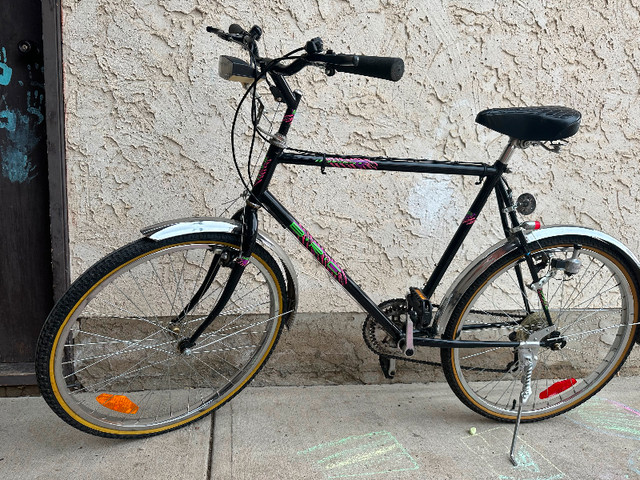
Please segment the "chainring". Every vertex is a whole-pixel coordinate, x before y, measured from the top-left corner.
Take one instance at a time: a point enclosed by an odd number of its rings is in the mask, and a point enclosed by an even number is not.
[[[376,321],[371,315],[368,315],[363,324],[363,336],[366,344],[371,351],[380,356],[416,363],[425,364],[435,366],[441,366],[441,362],[436,362],[419,359],[415,357],[407,357],[389,335]],[[383,313],[401,330],[405,330],[408,307],[406,299],[401,298],[384,301],[378,306]]]
[[[363,336],[368,348],[378,355],[399,355],[401,351],[389,335],[375,320],[370,314],[365,319],[363,326]],[[406,322],[402,317],[406,318],[407,310],[407,304],[406,299],[394,299],[383,302],[378,307],[399,329],[404,330]]]
[[[428,353],[426,352],[436,349],[430,348],[422,348],[416,349],[416,355],[409,357],[405,356],[401,349],[395,344],[389,335],[375,320],[371,315],[368,315],[363,324],[363,335],[365,342],[369,349],[379,356],[387,358],[391,358],[419,364],[442,367],[442,363],[434,361],[426,360]],[[383,313],[401,330],[405,330],[407,312],[408,307],[406,299],[401,298],[384,301],[378,306]],[[505,373],[510,369],[509,365],[502,369],[486,369],[486,371]],[[530,327],[539,324],[537,318],[532,317]],[[464,366],[460,368],[473,370],[478,367],[472,366]]]

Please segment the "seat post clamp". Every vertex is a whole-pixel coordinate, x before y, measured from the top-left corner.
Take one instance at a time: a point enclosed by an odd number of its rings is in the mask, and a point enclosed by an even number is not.
[[[474,183],[476,184],[474,185],[481,185],[484,179],[487,175],[487,165],[483,164],[483,172],[479,177],[478,181]]]

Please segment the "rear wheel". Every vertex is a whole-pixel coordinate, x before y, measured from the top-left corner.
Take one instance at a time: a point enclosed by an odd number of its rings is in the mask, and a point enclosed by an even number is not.
[[[606,244],[590,237],[574,236],[557,236],[530,245],[539,278],[547,278],[542,299],[528,286],[533,282],[523,255],[516,252],[496,262],[470,286],[457,305],[447,326],[444,337],[448,339],[499,341],[526,341],[530,334],[547,326],[541,302],[546,301],[553,321],[564,340],[555,348],[540,348],[532,380],[532,395],[523,408],[522,421],[537,421],[554,416],[581,404],[602,388],[620,368],[633,347],[636,336],[639,295],[633,266],[626,256]],[[450,386],[463,403],[480,414],[499,420],[514,421],[517,413],[517,402],[522,386],[516,350],[511,348],[491,348],[461,349],[442,349],[442,360],[445,375]],[[572,258],[576,249],[581,266],[577,273],[570,275],[559,270],[561,262]],[[524,289],[518,280],[520,274],[523,278]]]
[[[37,350],[37,374],[43,396],[56,413],[71,425],[93,434],[110,437],[137,437],[157,434],[183,426],[209,413],[230,399],[251,380],[267,359],[280,334],[286,306],[285,284],[277,264],[269,254],[257,245],[235,291],[223,311],[200,337],[194,347],[184,352],[179,351],[178,343],[191,335],[213,308],[225,284],[239,250],[239,237],[231,234],[195,234],[157,242],[143,238],[109,255],[92,267],[75,282],[54,308],[43,327]],[[191,301],[212,271],[216,273],[211,285],[197,302]],[[185,306],[190,303],[197,303],[185,314]]]

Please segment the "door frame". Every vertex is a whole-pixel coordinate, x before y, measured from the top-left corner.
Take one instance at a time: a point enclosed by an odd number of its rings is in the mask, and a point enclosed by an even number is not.
[[[48,167],[50,211],[54,302],[58,300],[67,289],[70,283],[68,218],[67,197],[67,177],[66,173],[63,80],[62,25],[61,0],[42,0],[43,44],[45,87],[47,143],[48,153]]]

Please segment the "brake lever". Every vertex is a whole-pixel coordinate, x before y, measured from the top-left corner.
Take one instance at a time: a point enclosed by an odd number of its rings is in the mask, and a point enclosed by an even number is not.
[[[230,41],[242,44],[243,42],[243,35],[239,34],[228,33],[221,29],[210,26],[207,26],[206,29],[207,32],[216,34],[220,38],[227,41]]]
[[[246,50],[248,51],[252,59],[255,60],[259,59],[259,55],[256,41],[259,40],[262,34],[262,29],[257,26],[252,27],[251,31],[249,32],[244,31],[241,27],[234,23],[230,28],[234,28],[235,31],[228,33],[221,29],[210,26],[206,27],[207,32],[216,34],[218,37],[227,41],[236,43],[242,46]]]

